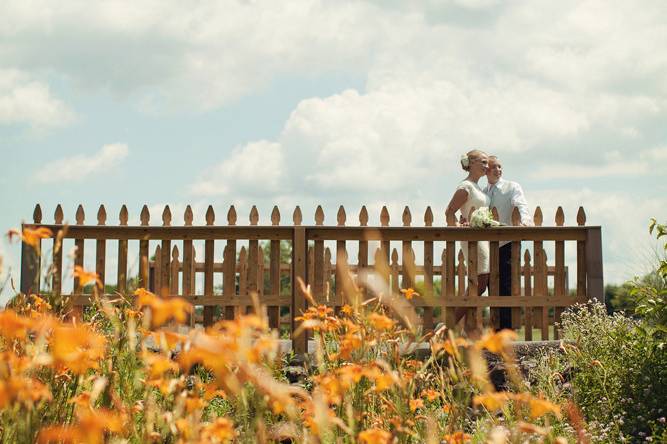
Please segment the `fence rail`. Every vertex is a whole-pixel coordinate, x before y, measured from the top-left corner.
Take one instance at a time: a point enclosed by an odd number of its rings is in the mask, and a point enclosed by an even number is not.
[[[89,296],[72,273],[63,269],[63,244],[71,241],[76,249],[71,266],[83,266],[88,240],[95,243],[95,270],[103,284],[112,284],[115,292],[126,293],[131,276],[128,263],[138,262],[137,284],[164,295],[180,296],[201,307],[201,323],[211,325],[217,316],[232,318],[252,306],[251,294],[256,293],[267,310],[270,326],[293,332],[297,327],[293,318],[308,306],[294,283],[298,277],[311,284],[317,301],[336,307],[344,305],[341,268],[356,273],[373,266],[396,293],[400,288],[418,287],[422,296],[410,301],[420,312],[424,330],[432,329],[438,321],[454,323],[455,308],[467,309],[466,328],[497,324],[498,307],[511,307],[513,328],[523,328],[526,340],[533,340],[533,328],[537,328],[542,337],[558,337],[557,323],[564,308],[587,299],[603,299],[601,232],[600,226],[586,226],[585,211],[580,207],[576,217],[577,226],[566,226],[563,211],[559,206],[554,219],[555,226],[542,226],[543,218],[540,207],[536,208],[533,227],[506,226],[483,229],[459,227],[450,219],[445,226],[433,226],[433,214],[429,206],[424,215],[424,226],[412,226],[412,216],[408,207],[402,212],[402,226],[389,226],[390,218],[386,206],[380,212],[380,226],[368,226],[368,211],[362,206],[358,226],[346,226],[346,211],[341,205],[334,226],[325,226],[323,208],[317,207],[313,225],[304,225],[300,207],[295,208],[290,225],[280,225],[280,211],[275,206],[270,217],[271,225],[259,225],[259,214],[255,206],[250,212],[248,225],[238,225],[235,207],[230,207],[225,225],[216,225],[214,208],[209,206],[205,217],[206,225],[194,226],[191,206],[186,207],[182,226],[173,226],[170,207],[164,207],[161,226],[150,225],[149,209],[144,205],[140,215],[140,225],[129,225],[126,205],[120,209],[118,225],[107,225],[106,207],[99,206],[96,225],[86,225],[83,206],[77,208],[74,224],[65,224],[62,207],[58,204],[51,224],[43,223],[41,208],[36,205],[32,223],[23,225],[24,229],[49,228],[53,233],[49,282],[41,282],[41,257],[30,247],[23,245],[21,268],[21,291],[27,293],[45,290],[69,298],[75,310],[89,303]],[[499,247],[503,241],[512,241],[511,296],[499,296]],[[488,296],[478,297],[477,242],[488,241],[490,246],[490,274]],[[110,269],[107,245],[117,250],[115,283],[107,282]],[[292,337],[294,350],[305,351],[306,337]],[[458,244],[461,240],[469,242],[467,263]],[[71,293],[63,292],[63,281],[71,279]],[[573,246],[574,255],[565,256],[565,244]],[[357,252],[356,261],[350,261],[350,249]],[[574,285],[570,291],[570,269],[576,270],[572,277]],[[518,226],[518,211],[514,211],[513,223]],[[548,259],[547,249],[554,251]]]

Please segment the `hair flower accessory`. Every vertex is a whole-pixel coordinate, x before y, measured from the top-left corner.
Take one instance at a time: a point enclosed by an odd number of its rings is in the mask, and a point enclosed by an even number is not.
[[[467,155],[468,154],[463,154],[460,159],[461,165],[464,167],[468,167],[469,165],[469,159]]]

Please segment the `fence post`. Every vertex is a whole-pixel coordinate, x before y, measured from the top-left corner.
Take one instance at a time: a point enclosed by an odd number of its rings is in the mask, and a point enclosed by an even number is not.
[[[307,269],[306,265],[307,255],[307,250],[306,229],[302,226],[295,226],[293,230],[292,259],[292,291],[291,306],[292,328],[292,349],[297,354],[304,355],[307,351],[307,342],[308,334],[304,331],[297,338],[294,333],[301,323],[294,320],[306,309],[306,301],[297,282],[298,277],[306,282]]]
[[[588,299],[594,299],[604,304],[605,302],[603,275],[602,250],[601,237],[601,227],[587,227],[586,232],[586,267]]]
[[[22,294],[39,293],[40,256],[34,248],[23,241],[21,244],[21,277],[20,290]],[[21,227],[21,232],[23,232],[23,223]]]

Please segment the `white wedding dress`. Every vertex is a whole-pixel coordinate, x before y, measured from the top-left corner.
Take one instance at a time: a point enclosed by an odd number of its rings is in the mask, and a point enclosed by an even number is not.
[[[469,215],[471,208],[477,209],[483,207],[488,207],[490,203],[490,198],[482,190],[477,183],[467,180],[463,180],[456,189],[464,189],[468,194],[468,198],[460,209],[461,213],[465,219],[469,221]],[[478,258],[477,271],[480,274],[489,273],[489,241],[477,241]],[[466,268],[468,263],[468,242],[462,241],[460,245],[466,261]]]

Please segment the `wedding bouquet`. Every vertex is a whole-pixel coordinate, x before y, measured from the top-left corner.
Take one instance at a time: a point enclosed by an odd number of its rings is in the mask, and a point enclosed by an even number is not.
[[[501,224],[497,221],[493,219],[493,215],[488,207],[481,207],[472,212],[471,219],[469,222],[470,227],[475,228],[486,228],[494,226],[500,226]]]

